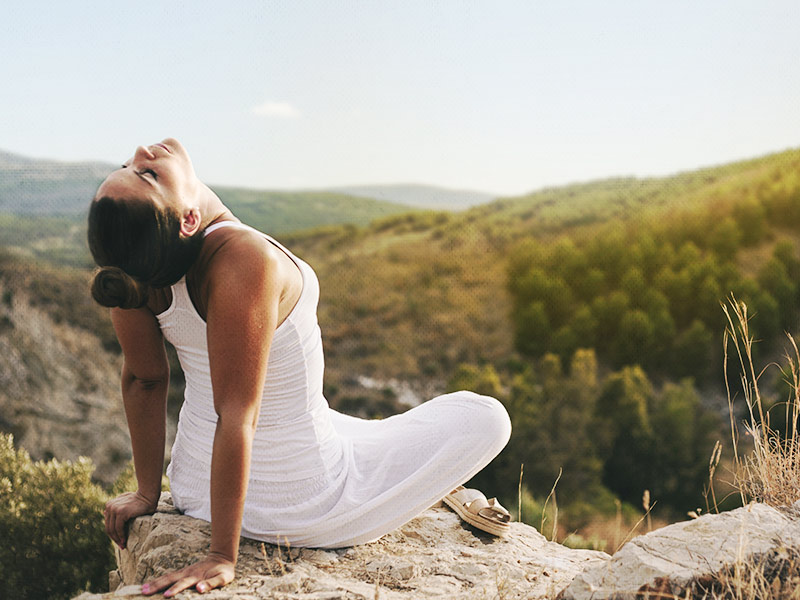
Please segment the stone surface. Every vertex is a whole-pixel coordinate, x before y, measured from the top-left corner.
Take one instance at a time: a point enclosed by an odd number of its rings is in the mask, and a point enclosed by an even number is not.
[[[607,562],[594,564],[575,577],[559,597],[563,600],[596,600],[608,598],[633,599],[645,591],[666,593],[668,597],[681,596],[687,587],[697,580],[708,580],[735,562],[756,563],[777,552],[800,549],[800,501],[791,508],[779,510],[763,504],[753,504],[724,513],[705,515],[691,521],[676,523],[633,539],[625,545]]]
[[[210,598],[324,600],[439,598],[489,600],[535,599],[586,600],[683,597],[688,586],[706,585],[735,562],[749,561],[765,564],[800,555],[800,501],[790,508],[776,509],[760,503],[671,525],[631,540],[612,557],[604,553],[570,549],[548,541],[531,527],[513,522],[509,535],[502,540],[471,528],[446,508],[433,508],[375,542],[341,550],[301,549],[268,545],[245,539],[241,543],[236,580],[224,588],[203,595]],[[141,584],[169,570],[177,569],[204,555],[210,543],[210,524],[178,514],[165,493],[157,514],[140,518],[131,525],[128,550],[117,552],[118,569],[110,573],[110,594],[82,594],[78,600],[108,600],[114,598],[140,598]],[[189,590],[179,597],[190,598],[198,594]]]
[[[586,567],[608,562],[608,554],[586,550],[573,550],[547,540],[533,528],[514,522],[506,538],[499,539],[467,526],[448,508],[431,508],[410,522],[373,543],[340,550],[300,549],[274,546],[244,539],[241,544],[236,579],[226,587],[203,595],[208,598],[326,600],[438,598],[447,599],[502,599],[552,598]],[[204,554],[210,542],[210,526],[205,522],[181,515],[173,508],[168,494],[164,494],[156,515],[138,518],[131,526],[127,551],[117,551],[118,569],[111,574],[110,580],[119,593],[138,593],[140,584],[169,570],[179,568]],[[114,597],[113,592],[105,595],[84,594],[80,600],[96,600]],[[181,597],[194,597],[196,592],[184,592]]]

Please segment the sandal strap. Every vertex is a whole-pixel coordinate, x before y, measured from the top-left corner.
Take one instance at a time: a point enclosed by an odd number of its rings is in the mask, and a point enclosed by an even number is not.
[[[510,513],[501,505],[497,502],[495,498],[488,500],[484,497],[473,500],[464,506],[470,513],[487,518],[504,522],[510,521]]]
[[[495,498],[487,499],[485,495],[478,490],[460,486],[447,495],[452,499],[461,505],[471,514],[502,523],[508,523],[511,519],[511,515]]]
[[[485,495],[478,490],[474,489],[463,488],[459,489],[457,487],[457,491],[451,492],[449,496],[459,503],[465,506],[472,502],[481,498],[485,500]]]
[[[485,518],[494,520],[503,523],[508,523],[511,519],[510,513],[498,503],[485,507],[479,510],[478,514]]]

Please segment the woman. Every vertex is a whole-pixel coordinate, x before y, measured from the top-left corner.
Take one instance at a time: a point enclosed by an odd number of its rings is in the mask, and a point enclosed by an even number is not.
[[[137,147],[134,156],[102,183],[90,207],[88,236],[91,252],[99,267],[91,289],[94,299],[112,309],[112,320],[123,351],[122,395],[131,436],[138,490],[110,500],[105,509],[106,531],[124,549],[128,520],[155,511],[159,497],[165,439],[166,399],[169,374],[163,339],[175,345],[186,377],[186,391],[168,473],[174,502],[182,512],[212,522],[211,550],[204,560],[145,584],[142,592],[149,594],[167,588],[166,597],[193,586],[201,593],[232,581],[240,535],[275,543],[287,541],[293,546],[342,547],[374,540],[419,514],[483,468],[505,446],[510,434],[509,416],[497,400],[467,392],[443,395],[404,413],[379,421],[360,420],[331,411],[322,395],[323,349],[316,315],[319,287],[313,269],[271,238],[240,223],[209,188],[197,179],[187,152],[178,141],[169,138],[158,144]],[[500,532],[509,519],[504,510],[469,490],[446,499],[469,522],[484,520]]]

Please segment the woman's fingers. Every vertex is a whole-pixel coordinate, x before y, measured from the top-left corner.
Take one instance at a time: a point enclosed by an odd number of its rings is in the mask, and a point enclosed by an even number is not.
[[[127,519],[118,509],[112,506],[106,508],[105,515],[105,526],[106,532],[113,542],[117,544],[121,548],[125,548],[126,536],[126,532],[125,527]]]
[[[195,576],[187,576],[183,577],[177,581],[164,593],[165,597],[169,597],[173,596],[190,587],[194,585],[198,582],[199,577]]]
[[[174,572],[168,573],[141,586],[143,595],[149,595],[169,587],[163,595],[170,597],[193,586],[201,593],[226,585],[234,579],[234,568],[232,563],[226,563],[222,564],[209,558]]]
[[[117,497],[106,503],[104,513],[106,534],[121,548],[125,548],[127,541],[127,523],[133,518],[146,514],[152,514],[155,508],[148,504],[147,499],[137,493],[128,492]]]
[[[142,585],[142,593],[145,595],[149,595],[160,591],[174,584],[182,579],[182,573],[186,570],[181,568],[181,570],[168,573]],[[169,589],[165,595],[171,591]]]
[[[114,523],[113,523],[115,535],[115,541],[121,549],[125,549],[127,537],[126,530],[127,517],[120,511],[115,511],[114,514]]]
[[[218,575],[197,583],[196,587],[197,591],[204,593],[210,590],[223,586],[232,581],[232,577],[225,573],[220,573]]]
[[[105,517],[105,529],[107,534],[120,548],[124,547],[124,523],[123,526],[123,536],[120,535],[118,524],[120,520],[117,510],[110,502],[106,506],[104,517]]]

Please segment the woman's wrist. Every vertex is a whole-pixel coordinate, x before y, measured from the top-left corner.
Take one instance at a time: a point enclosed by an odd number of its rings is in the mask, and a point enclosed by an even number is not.
[[[146,505],[150,507],[154,510],[157,508],[160,497],[160,488],[157,492],[149,491],[145,491],[140,488],[135,492],[136,496],[142,500]]]
[[[236,558],[235,553],[227,552],[211,549],[208,554],[208,558],[215,561],[229,563],[235,566],[236,562]]]

